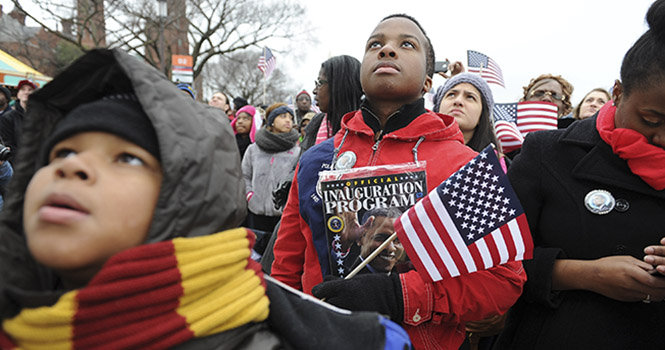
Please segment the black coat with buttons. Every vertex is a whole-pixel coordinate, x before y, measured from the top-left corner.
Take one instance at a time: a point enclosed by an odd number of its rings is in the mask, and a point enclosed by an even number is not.
[[[620,302],[592,292],[578,290],[555,292],[551,290],[552,270],[555,259],[562,258],[590,260],[612,255],[630,255],[641,260],[644,256],[643,250],[646,246],[657,244],[665,234],[665,191],[656,191],[631,172],[626,162],[613,153],[611,147],[601,139],[595,127],[596,117],[573,123],[568,129],[533,133],[527,137],[520,153],[511,166],[508,175],[524,208],[534,240],[534,259],[524,263],[528,278],[523,295],[511,310],[506,327],[496,348],[503,349],[665,349],[665,303]],[[585,195],[594,190],[606,190],[617,200],[614,209],[603,215],[592,213],[585,205]]]

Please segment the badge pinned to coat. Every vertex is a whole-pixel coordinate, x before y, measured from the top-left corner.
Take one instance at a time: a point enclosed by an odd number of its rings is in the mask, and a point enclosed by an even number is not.
[[[615,207],[616,203],[615,199],[611,193],[605,190],[597,189],[589,192],[585,197],[584,202],[585,206],[591,213],[599,215],[604,215],[612,211]]]

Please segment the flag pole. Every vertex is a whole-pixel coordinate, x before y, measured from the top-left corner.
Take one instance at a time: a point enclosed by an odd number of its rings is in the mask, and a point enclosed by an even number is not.
[[[263,104],[266,105],[266,75],[264,71],[263,85]],[[266,56],[266,48],[264,45],[263,54],[264,60]]]
[[[482,61],[479,65],[479,75],[482,76],[483,65]]]
[[[349,279],[353,277],[357,274],[368,264],[377,256],[391,243],[397,238],[397,233],[395,232],[388,238],[377,248],[366,258],[361,262],[359,266],[358,266],[345,277],[345,279]]]

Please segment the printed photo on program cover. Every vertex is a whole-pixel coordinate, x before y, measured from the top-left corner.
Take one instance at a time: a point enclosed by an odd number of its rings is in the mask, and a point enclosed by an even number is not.
[[[400,215],[427,194],[425,162],[381,166],[356,168],[345,170],[324,171],[320,173],[319,191],[322,199],[331,270],[334,276],[344,277],[367,258],[370,254],[395,232],[393,224]],[[360,273],[389,273],[396,270],[408,260],[401,243],[397,239],[383,249],[381,253],[362,269]]]

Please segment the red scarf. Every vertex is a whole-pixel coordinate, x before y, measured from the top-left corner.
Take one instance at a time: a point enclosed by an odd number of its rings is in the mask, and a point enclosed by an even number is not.
[[[596,123],[596,127],[601,137],[607,144],[611,146],[614,153],[626,161],[633,174],[637,175],[653,188],[659,191],[665,189],[665,150],[648,142],[645,136],[635,130],[615,127],[615,117],[616,107],[611,103],[607,103],[600,109]]]

